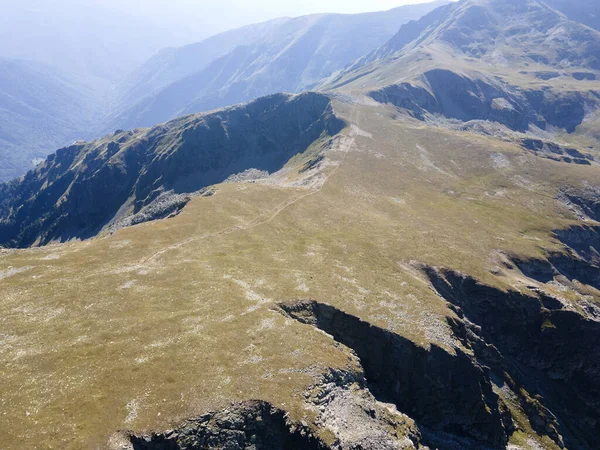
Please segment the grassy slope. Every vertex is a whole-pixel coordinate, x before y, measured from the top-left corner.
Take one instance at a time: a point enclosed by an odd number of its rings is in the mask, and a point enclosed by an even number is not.
[[[502,252],[541,257],[544,248],[559,248],[550,230],[575,222],[553,199],[559,184],[598,183],[599,166],[580,167],[534,158],[515,146],[472,134],[429,128],[418,122],[393,119],[395,112],[384,106],[336,103],[337,112],[352,122],[326,159],[325,173],[329,176],[322,187],[295,188],[264,184],[230,184],[219,186],[214,197],[195,199],[179,217],[124,229],[109,237],[85,242],[5,253],[0,256],[0,327],[2,331],[0,405],[5,414],[0,416],[5,448],[98,448],[116,429],[166,429],[172,421],[239,399],[262,398],[291,411],[294,418],[311,417],[302,407],[301,393],[325,367],[344,367],[349,357],[324,334],[284,318],[271,309],[276,301],[308,297],[329,303],[426,345],[430,342],[454,345],[443,318],[450,310],[413,268],[411,260],[462,270],[491,284],[523,290],[522,275],[503,268],[497,277]]]
[[[194,199],[178,217],[121,230],[112,236],[81,243],[4,253],[0,258],[0,327],[4,344],[0,353],[1,403],[0,430],[4,431],[6,448],[36,447],[83,448],[103,447],[108,436],[117,429],[167,429],[172,422],[239,399],[260,398],[291,411],[293,419],[312,418],[304,408],[301,394],[325,368],[349,365],[348,355],[324,334],[284,318],[272,310],[275,302],[309,296],[396,332],[424,346],[434,342],[447,347],[455,344],[443,317],[452,313],[416,269],[415,261],[462,271],[500,288],[524,291],[535,285],[576,304],[583,294],[598,302],[600,294],[592,290],[558,292],[552,285],[541,285],[502,265],[506,254],[541,258],[547,250],[561,250],[551,230],[576,223],[574,216],[554,199],[560,187],[598,186],[600,165],[577,166],[534,157],[513,143],[468,132],[452,131],[408,119],[393,108],[365,100],[364,90],[417,77],[430,67],[447,67],[459,72],[485,71],[522,86],[547,83],[501,64],[470,60],[434,42],[424,52],[415,52],[343,87],[355,103],[336,102],[336,111],[351,123],[327,156],[324,172],[328,177],[322,187],[296,188],[261,183],[218,185],[215,197]],[[587,120],[575,134],[557,136],[563,143],[597,147],[598,120]],[[555,89],[597,89],[597,82],[576,82],[565,76],[550,82]],[[514,412],[523,430],[513,435],[513,443],[531,449],[532,428]],[[541,441],[542,448],[555,448],[547,441]]]

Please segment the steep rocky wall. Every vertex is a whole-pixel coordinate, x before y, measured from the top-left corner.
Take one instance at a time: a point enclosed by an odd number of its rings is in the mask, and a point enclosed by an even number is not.
[[[555,230],[555,234],[560,241],[579,255],[582,259],[590,264],[600,267],[600,226],[592,226],[578,225],[559,230]]]
[[[530,394],[522,396],[522,404],[532,424],[538,433],[550,435],[560,446],[563,442],[569,448],[595,448],[600,431],[600,349],[597,344],[600,338],[600,322],[585,318],[579,313],[564,309],[561,303],[551,298],[529,296],[512,291],[504,292],[478,282],[474,279],[451,271],[426,268],[425,270],[438,293],[450,303],[462,320],[453,324],[457,334],[463,336],[465,344],[472,347],[478,359],[492,368],[496,375],[508,382],[522,386]]]
[[[458,349],[454,355],[437,346],[425,349],[398,335],[370,324],[331,306],[313,301],[303,301],[280,305],[287,315],[295,319],[314,326],[332,335],[335,340],[353,349],[358,356],[364,369],[369,388],[376,396],[396,404],[399,410],[415,420],[421,426],[434,432],[465,438],[497,448],[505,448],[509,425],[484,370],[467,355]]]

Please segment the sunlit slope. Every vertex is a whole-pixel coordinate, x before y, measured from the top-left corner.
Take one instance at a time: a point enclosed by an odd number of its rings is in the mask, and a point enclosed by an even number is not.
[[[594,89],[593,81],[599,78],[600,32],[574,21],[540,1],[468,0],[439,8],[417,21],[402,26],[397,34],[379,49],[359,60],[350,67],[321,84],[326,89],[360,90],[408,82],[421,85],[423,74],[433,69],[442,69],[477,78],[492,79],[527,89],[541,89],[549,86],[553,89],[582,91]]]
[[[535,259],[542,261],[552,252],[568,252],[551,232],[578,223],[576,215],[558,200],[560,190],[577,193],[598,185],[600,166],[578,166],[539,158],[513,144],[475,134],[427,127],[413,119],[398,119],[394,109],[362,100],[354,103],[334,102],[335,111],[349,123],[321,162],[322,181],[309,187],[287,187],[269,182],[218,184],[215,196],[193,199],[178,217],[123,229],[105,238],[28,250],[4,251],[0,259],[1,403],[0,427],[5,448],[103,448],[116,430],[167,430],[176,421],[228,406],[234,400],[265,399],[309,425],[327,442],[336,430],[315,426],[316,411],[308,407],[303,393],[331,368],[349,370],[357,364],[347,348],[338,346],[329,336],[283,316],[275,306],[279,302],[311,297],[406,338],[420,346],[438,345],[450,353],[461,347],[446,318],[456,317],[445,300],[436,293],[422,269],[423,264],[461,271],[501,290],[511,289],[536,297],[536,290],[561,298],[567,309],[598,308],[599,292],[591,287],[564,279],[548,284],[525,277],[511,261]],[[521,430],[510,436],[511,442],[539,442],[545,448],[558,448],[550,438],[537,436],[517,403],[512,413]]]

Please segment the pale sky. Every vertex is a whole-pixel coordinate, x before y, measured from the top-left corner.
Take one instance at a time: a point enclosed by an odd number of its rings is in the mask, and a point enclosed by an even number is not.
[[[339,13],[354,13],[385,10],[408,4],[426,3],[432,0],[256,0],[252,1],[244,0],[104,0],[103,3],[136,15],[143,13],[149,17],[173,24],[177,23],[186,28],[193,27],[204,30],[209,34],[220,31],[283,16],[297,16],[316,13],[334,12]]]
[[[280,17],[293,17],[317,13],[356,13],[374,11],[381,11],[408,4],[426,3],[432,0],[249,0],[22,0],[0,0],[0,25],[9,26],[23,20],[28,12],[37,12],[36,20],[43,20],[50,13],[59,19],[54,23],[60,23],[60,17],[75,17],[83,11],[98,11],[99,7],[108,15],[121,13],[126,17],[145,20],[169,32],[179,44],[193,42],[223,31]]]
[[[318,13],[357,13],[373,11],[381,11],[408,4],[427,3],[428,0],[189,0],[0,0],[0,57],[39,61],[61,67],[70,61],[90,60],[101,68],[112,59],[119,61],[127,60],[133,65],[139,64],[161,49],[167,47],[194,43],[223,31],[280,17],[294,17]],[[98,68],[94,66],[92,72]]]

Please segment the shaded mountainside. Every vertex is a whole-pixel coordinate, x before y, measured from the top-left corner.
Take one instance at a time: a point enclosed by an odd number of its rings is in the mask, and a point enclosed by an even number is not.
[[[466,122],[473,120],[484,120],[498,122],[515,131],[527,131],[531,125],[543,130],[549,127],[561,128],[572,134],[583,121],[589,109],[597,109],[600,104],[600,91],[553,90],[549,88],[541,89],[522,89],[481,73],[473,74],[473,77],[463,76],[449,70],[435,69],[426,72],[420,80],[422,86],[405,83],[386,87],[368,94],[375,100],[384,103],[389,103],[412,112],[422,119],[424,113],[436,114]]]
[[[84,130],[86,126],[92,126],[95,113],[95,100],[92,92],[77,81],[48,66],[23,61],[0,58],[0,153],[0,182],[15,178],[33,167],[34,160],[45,158],[50,152],[79,138],[86,137]]]
[[[138,126],[150,126],[173,118],[181,114],[205,111],[253,99],[278,92],[299,92],[308,89],[320,80],[380,46],[396,32],[401,24],[419,18],[446,1],[438,1],[428,4],[406,6],[383,12],[350,15],[328,14],[308,16],[291,19],[280,19],[228,32],[194,45],[162,51],[134,73],[123,87],[122,102],[111,121],[112,128],[132,128]]]
[[[176,194],[193,192],[225,180],[230,176],[251,169],[273,173],[282,168],[293,155],[303,152],[320,137],[336,135],[343,127],[343,123],[333,115],[328,97],[308,93],[296,97],[277,95],[260,99],[247,105],[224,110],[207,115],[187,116],[146,131],[118,132],[98,141],[77,144],[59,150],[38,167],[22,178],[0,186],[0,238],[2,245],[25,246],[94,235],[108,223],[137,213],[169,191]]]

